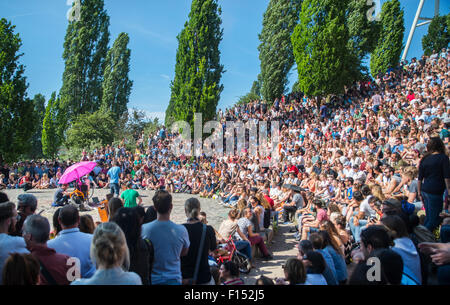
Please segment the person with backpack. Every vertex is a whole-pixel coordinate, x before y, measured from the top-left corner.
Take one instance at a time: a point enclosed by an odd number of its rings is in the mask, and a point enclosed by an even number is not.
[[[157,190],[152,200],[157,213],[157,219],[142,226],[142,237],[151,241],[155,250],[155,257],[151,276],[153,285],[182,285],[181,261],[181,257],[187,255],[190,247],[189,235],[185,226],[176,224],[169,219],[173,208],[172,197],[167,191],[161,190]]]
[[[217,247],[216,235],[213,227],[202,223],[199,217],[201,208],[199,200],[195,198],[189,198],[185,203],[185,213],[188,218],[186,223],[182,225],[186,228],[189,236],[190,246],[187,255],[181,258],[181,269],[183,280],[183,284],[190,285],[194,284],[205,285],[214,285],[215,281],[211,275],[208,259],[209,252],[214,251]]]

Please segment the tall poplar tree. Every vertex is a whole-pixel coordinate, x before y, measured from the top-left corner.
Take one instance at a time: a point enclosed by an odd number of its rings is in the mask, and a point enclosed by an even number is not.
[[[217,0],[193,0],[191,6],[191,10],[189,14],[189,18],[180,34],[177,37],[179,43],[176,58],[175,75],[174,79],[171,83],[171,96],[166,113],[165,123],[169,128],[173,122],[181,120],[190,123],[193,128],[194,113],[198,112],[203,114],[203,120],[206,121],[213,119],[215,115],[221,92],[223,91],[223,86],[220,82],[224,67],[220,63],[220,56],[219,45],[223,36],[223,31],[221,28],[221,9],[218,5]]]
[[[401,53],[403,49],[403,40],[405,28],[404,21],[404,10],[401,8],[399,0],[390,0],[383,3],[380,19],[380,35],[375,49],[371,55],[370,67],[372,76],[375,76],[380,73],[385,73],[390,68],[394,68],[399,65]]]
[[[34,108],[34,112],[36,117],[36,129],[31,139],[31,147],[29,153],[26,155],[31,159],[35,159],[43,157],[42,146],[42,141],[41,143],[42,136],[43,122],[46,110],[45,103],[45,97],[41,94],[36,94],[33,99]]]
[[[129,79],[128,75],[130,70],[130,60],[131,50],[127,48],[129,41],[129,37],[127,33],[120,33],[118,37],[115,41],[112,48],[107,53],[103,84],[102,109],[112,111],[114,119],[119,119],[127,110],[127,106],[131,92],[133,82]]]
[[[271,0],[269,3],[263,18],[263,26],[262,31],[259,35],[259,39],[261,43],[258,48],[260,54],[262,86],[261,91],[263,98],[271,104],[276,98],[280,98],[285,93],[288,82],[288,74],[295,62],[292,49],[291,36],[295,27],[298,23],[302,0]]]
[[[356,63],[355,66],[356,70],[354,74],[355,76],[355,81],[360,80],[363,76],[368,75],[368,70],[363,63],[371,52],[375,49],[379,36],[379,23],[374,16],[369,16],[369,13],[375,11],[375,1],[370,5],[367,0],[342,0],[344,1],[348,1],[348,11],[347,22],[349,33],[349,51],[354,54]]]
[[[435,16],[429,25],[427,34],[422,38],[422,45],[425,55],[429,56],[434,52],[432,51],[440,52],[442,48],[447,48],[450,43],[450,34],[449,30],[450,22],[450,14],[442,16]]]
[[[26,153],[30,150],[30,139],[34,132],[36,125],[36,117],[34,113],[34,105],[32,100],[28,98],[26,93],[27,87],[26,78],[24,75],[24,66],[18,62],[23,54],[19,51],[22,44],[19,34],[14,32],[15,27],[3,17],[0,21],[0,164],[4,161],[10,162],[16,161],[19,156]]]
[[[319,100],[329,94],[339,94],[344,92],[344,86],[350,84],[353,79],[352,72],[355,70],[354,65],[354,58],[348,49],[349,34],[346,22],[346,11],[347,5],[346,1],[322,0],[303,0],[299,23],[296,27],[292,35],[292,41],[293,49],[298,71],[298,88],[308,96],[312,97],[314,96],[319,97]]]
[[[58,132],[58,123],[59,101],[56,97],[56,92],[53,92],[47,104],[45,111],[45,115],[43,120],[42,133],[42,151],[45,157],[51,158],[55,158],[57,154],[61,141]]]
[[[65,38],[63,58],[65,62],[65,70],[63,74],[63,84],[60,92],[61,102],[61,106],[66,110],[67,122],[71,122],[77,115],[88,112],[93,112],[99,109],[102,101],[102,84],[109,39],[109,17],[104,8],[104,0],[81,0],[80,19],[69,22]]]

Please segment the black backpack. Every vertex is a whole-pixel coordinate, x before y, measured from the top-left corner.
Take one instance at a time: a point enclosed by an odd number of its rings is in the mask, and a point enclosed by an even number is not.
[[[147,248],[149,255],[149,274],[150,276],[149,283],[151,286],[151,276],[153,267],[154,259],[154,249],[153,245],[151,241],[147,239],[144,239],[145,244]]]

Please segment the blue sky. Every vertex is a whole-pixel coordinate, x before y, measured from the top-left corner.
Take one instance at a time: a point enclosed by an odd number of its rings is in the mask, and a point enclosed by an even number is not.
[[[134,81],[129,107],[145,110],[149,115],[162,117],[170,97],[170,82],[174,77],[175,58],[178,43],[176,38],[188,17],[191,0],[105,0],[105,7],[110,18],[111,45],[120,32],[126,32],[130,35],[131,63],[130,79]],[[64,37],[67,26],[66,12],[70,9],[65,0],[0,0],[0,18],[5,17],[14,24],[23,41],[21,62],[26,66],[26,74],[29,85],[28,94],[31,98],[38,93],[44,94],[48,100],[53,91],[60,92],[64,63],[62,59]],[[258,35],[261,31],[263,14],[270,0],[219,0],[222,10],[224,36],[220,46],[222,63],[226,71],[222,77],[224,88],[218,107],[223,109],[234,104],[240,96],[246,94],[260,71],[260,65],[257,48],[259,44]],[[405,43],[414,17],[419,0],[400,0],[405,11]],[[427,26],[418,28],[407,59],[422,55],[421,38],[426,32]],[[434,0],[426,0],[422,16],[432,17],[434,10]],[[450,0],[440,0],[440,14],[449,14]],[[296,72],[294,69],[289,77],[291,86],[296,80]]]

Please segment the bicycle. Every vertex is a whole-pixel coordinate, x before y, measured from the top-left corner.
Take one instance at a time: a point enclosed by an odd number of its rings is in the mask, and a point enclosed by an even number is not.
[[[237,249],[233,240],[231,236],[226,242],[222,248],[220,248],[227,252],[218,256],[216,260],[219,267],[222,264],[228,261],[234,262],[238,266],[240,273],[248,274],[251,270],[251,262],[249,258],[238,250]]]

